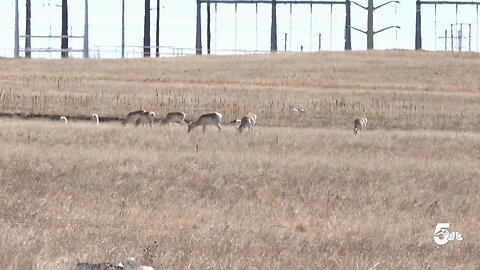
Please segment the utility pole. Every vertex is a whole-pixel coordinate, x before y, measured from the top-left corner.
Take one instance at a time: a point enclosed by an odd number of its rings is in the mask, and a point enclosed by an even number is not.
[[[157,4],[156,23],[156,57],[158,57],[160,56],[159,49],[159,33],[160,15],[160,0],[157,0]]]
[[[69,54],[68,53],[68,7],[67,0],[62,0],[62,30],[61,47],[62,51],[61,52],[61,57],[64,58],[68,58]]]
[[[344,49],[345,51],[350,50],[351,50],[351,2],[350,0],[346,0],[345,4],[346,10],[345,30],[345,44]]]
[[[31,12],[31,0],[26,0],[26,17],[25,42],[25,58],[31,58]]]
[[[368,6],[366,7],[352,1],[354,4],[366,10],[367,10],[367,31],[364,31],[354,27],[350,26],[353,29],[363,33],[367,35],[367,49],[370,50],[374,49],[374,35],[384,31],[391,28],[395,28],[399,29],[401,27],[394,25],[396,26],[391,26],[375,31],[373,29],[373,12],[378,9],[388,4],[393,3],[399,3],[401,2],[395,0],[389,1],[385,3],[375,7],[373,3],[373,0],[368,0]]]
[[[89,58],[89,33],[88,20],[89,22],[88,15],[88,0],[85,0],[85,10],[84,35],[84,48],[83,57],[85,58]]]
[[[199,0],[197,0],[197,4],[196,23],[196,53],[197,55],[201,55],[202,54],[202,50],[201,31],[201,1]]]
[[[207,54],[210,54],[211,52],[211,17],[210,8],[210,4],[211,3],[207,2]]]
[[[143,44],[144,48],[144,57],[149,57],[150,55],[150,0],[145,0],[145,6],[144,25],[144,40]]]
[[[122,0],[122,25],[121,34],[122,38],[121,43],[121,52],[122,58],[125,58],[125,0]]]
[[[14,39],[14,56],[15,58],[19,58],[19,15],[18,4],[18,0],[15,0],[15,20]]]
[[[416,3],[416,23],[415,42],[415,50],[421,50],[422,48],[421,26],[421,4],[420,0],[417,0]]]
[[[277,29],[276,10],[276,0],[272,0],[272,12],[271,19],[272,17],[271,24],[271,52],[276,52],[277,50]]]

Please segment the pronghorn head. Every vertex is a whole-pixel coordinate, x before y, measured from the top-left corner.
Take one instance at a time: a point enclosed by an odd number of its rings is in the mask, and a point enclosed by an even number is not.
[[[60,119],[60,121],[63,121],[66,125],[68,122],[68,121],[66,117],[65,116],[61,116]]]
[[[155,118],[155,112],[150,111],[150,112],[147,114],[153,118]]]

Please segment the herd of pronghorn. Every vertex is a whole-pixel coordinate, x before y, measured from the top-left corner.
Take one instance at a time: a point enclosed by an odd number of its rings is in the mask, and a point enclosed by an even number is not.
[[[221,131],[222,113],[217,112],[202,114],[196,121],[186,120],[186,114],[183,112],[169,112],[160,122],[162,124],[177,123],[188,127],[188,132],[191,132],[195,127],[202,126],[204,133],[206,130],[206,126],[216,126],[220,132]],[[155,112],[142,110],[129,112],[121,123],[123,125],[130,123],[137,125],[135,126],[141,125],[145,126],[146,125],[152,126],[155,120]],[[248,113],[240,119],[236,119],[230,122],[230,124],[240,124],[237,128],[238,132],[243,132],[245,130],[252,130],[256,127],[257,116],[253,113]],[[366,131],[367,127],[367,118],[365,117],[355,119],[353,125],[353,130],[354,134]],[[99,118],[97,114],[92,114],[92,122],[98,125],[99,123]],[[63,116],[59,119],[65,123],[68,123],[67,117]]]

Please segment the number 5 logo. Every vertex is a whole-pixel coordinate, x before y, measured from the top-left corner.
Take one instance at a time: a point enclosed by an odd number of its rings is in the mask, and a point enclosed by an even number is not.
[[[449,229],[450,225],[450,223],[437,223],[434,234],[433,239],[435,243],[441,246],[447,244],[449,240],[449,235],[450,235],[447,229]]]

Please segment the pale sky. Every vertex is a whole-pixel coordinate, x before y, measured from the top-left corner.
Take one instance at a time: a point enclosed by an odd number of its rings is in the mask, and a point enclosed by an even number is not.
[[[284,37],[287,32],[287,51],[300,51],[301,45],[305,51],[317,51],[319,47],[319,34],[323,35],[321,50],[343,50],[344,40],[345,6],[341,5],[314,5],[310,14],[310,5],[293,5],[290,17],[290,6],[279,4],[277,8],[278,40],[278,51],[284,51]],[[212,50],[216,53],[226,53],[236,50],[257,51],[268,51],[270,47],[270,31],[271,5],[259,3],[257,16],[254,4],[238,4],[236,14],[234,4],[217,4],[217,13],[213,3],[211,7],[212,25]],[[171,54],[179,51],[172,48],[183,48],[183,54],[194,54],[196,9],[195,0],[161,0],[160,21],[160,45],[167,47],[161,49],[162,54]],[[121,57],[121,0],[89,0],[90,57]],[[458,17],[455,5],[438,5],[436,9],[437,14],[435,23],[435,7],[431,5],[422,5],[422,22],[423,50],[444,50],[444,40],[437,38],[444,35],[445,29],[450,30],[451,24],[460,23],[471,24],[471,50],[479,52],[477,6],[458,5]],[[415,0],[401,0],[399,4],[390,4],[374,11],[374,31],[392,25],[401,26],[399,30],[391,29],[375,35],[375,49],[414,49],[415,27]],[[61,0],[32,0],[32,35],[61,35]],[[143,43],[143,20],[144,0],[126,0],[126,57],[140,57]],[[14,43],[14,0],[0,0],[0,56],[12,58]],[[69,34],[82,35],[84,30],[84,0],[69,0]],[[352,4],[352,26],[366,31],[366,11]],[[32,39],[32,48],[60,48],[60,39]],[[352,29],[352,50],[366,50],[366,36]],[[25,34],[25,0],[19,0],[20,26],[20,35]],[[206,4],[202,4],[202,15],[203,49],[206,54]],[[151,46],[155,45],[155,30],[156,10],[151,11]],[[468,25],[463,25],[463,51],[469,50]],[[83,49],[83,41],[70,39],[69,44],[73,49]],[[59,53],[45,54],[33,52],[33,57],[58,58]],[[367,5],[368,0],[356,0],[361,5]],[[156,0],[151,0],[151,8],[156,9]],[[376,6],[387,1],[374,0]],[[22,37],[20,43],[22,49],[25,41]],[[75,53],[73,57],[81,57],[82,53]],[[455,47],[459,43],[455,39]],[[448,40],[448,50],[451,44]]]

